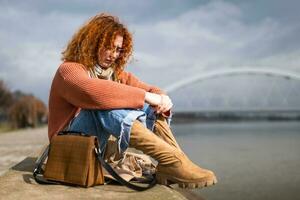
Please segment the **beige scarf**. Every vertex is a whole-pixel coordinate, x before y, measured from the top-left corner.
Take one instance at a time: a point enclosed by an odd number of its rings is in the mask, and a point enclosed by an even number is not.
[[[101,68],[99,65],[95,65],[95,67],[93,69],[89,70],[90,77],[95,78],[105,79],[108,80],[112,80],[113,78],[114,69],[111,67],[110,67],[106,69]]]

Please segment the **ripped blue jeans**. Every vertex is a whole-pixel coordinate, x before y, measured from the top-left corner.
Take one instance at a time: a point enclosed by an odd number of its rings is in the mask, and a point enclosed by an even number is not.
[[[104,152],[109,136],[112,135],[117,139],[118,143],[118,147],[119,153],[123,153],[127,149],[129,145],[130,135],[131,128],[134,121],[138,120],[144,124],[149,130],[153,131],[155,120],[156,122],[156,115],[155,111],[152,107],[145,103],[143,109],[124,109],[102,110],[96,110],[82,109],[78,115],[70,122],[68,129],[70,131],[76,131],[85,133],[91,135],[97,136],[98,140],[99,140],[101,152]],[[167,118],[169,126],[171,121],[171,116]]]

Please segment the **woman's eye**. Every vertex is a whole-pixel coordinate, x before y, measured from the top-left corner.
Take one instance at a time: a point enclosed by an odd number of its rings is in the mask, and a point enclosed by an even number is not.
[[[117,52],[122,53],[124,49],[122,48],[117,48]]]

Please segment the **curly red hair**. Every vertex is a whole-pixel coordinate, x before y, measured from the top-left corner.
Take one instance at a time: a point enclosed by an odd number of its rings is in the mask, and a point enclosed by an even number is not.
[[[119,20],[118,17],[102,13],[93,17],[86,23],[74,34],[72,38],[69,42],[66,48],[62,53],[62,61],[68,61],[77,62],[83,64],[88,70],[92,68],[97,64],[98,60],[98,54],[99,50],[112,48],[115,39],[117,35],[123,36],[123,44],[122,48],[123,50],[119,57],[115,61],[112,67],[113,67],[116,73],[114,73],[114,79],[118,81],[118,75],[123,71],[128,60],[132,53],[133,49],[133,42],[131,33],[127,29]]]

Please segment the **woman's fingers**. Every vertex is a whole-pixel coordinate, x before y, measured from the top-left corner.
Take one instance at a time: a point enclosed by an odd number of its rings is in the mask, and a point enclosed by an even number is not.
[[[161,105],[158,106],[157,113],[161,113],[166,112],[172,108],[173,104],[170,99],[171,98],[164,98],[164,99]]]
[[[158,115],[160,113],[162,113],[166,112],[171,109],[171,106],[165,108],[161,107],[157,110]]]
[[[158,114],[161,113],[162,113],[166,112],[172,108],[173,104],[170,98],[168,97],[170,96],[165,95],[161,94],[163,95],[152,94],[157,96],[160,97],[160,103],[156,104],[156,107],[154,102],[153,105],[153,106]]]

